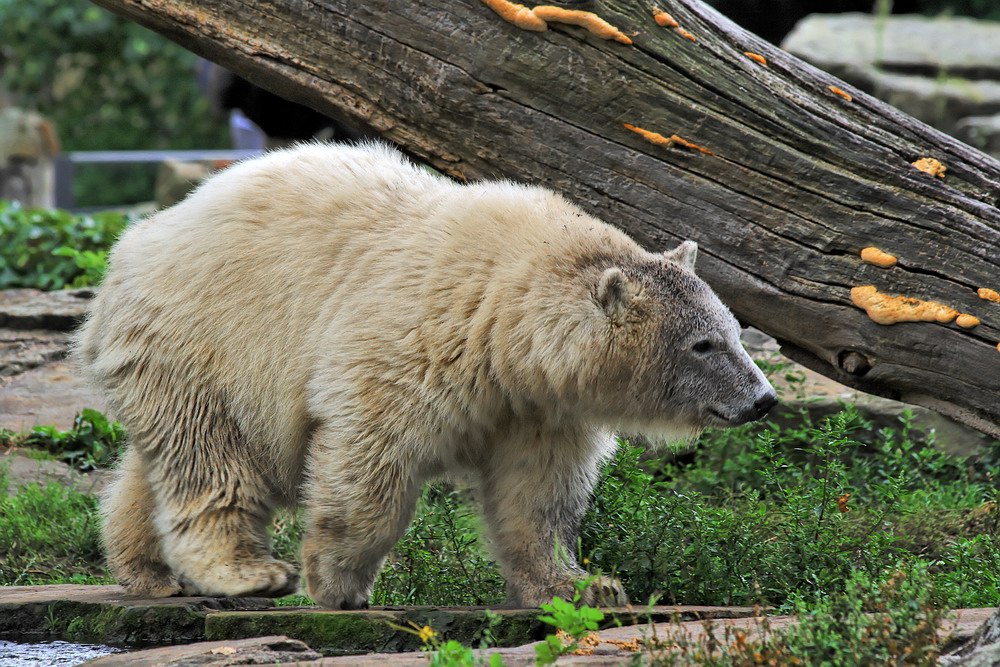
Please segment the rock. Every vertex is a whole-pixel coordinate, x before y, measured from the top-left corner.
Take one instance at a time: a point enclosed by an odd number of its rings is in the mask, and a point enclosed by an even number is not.
[[[106,407],[102,395],[84,381],[69,361],[57,361],[29,370],[10,379],[0,390],[0,426],[17,432],[25,432],[37,425],[53,425],[64,430],[71,428],[75,417],[83,408],[91,408],[101,411]]]
[[[972,79],[1000,80],[1000,23],[959,17],[904,15],[884,17],[859,13],[823,15],[814,14],[800,21],[782,43],[782,48],[818,67],[837,76],[852,69],[867,69],[876,65],[885,70],[934,77],[941,74]]]
[[[120,586],[57,585],[53,586],[22,586],[0,587],[0,636],[15,635],[20,637],[58,639],[80,642],[94,642],[132,646],[162,643],[178,643],[204,640],[205,615],[220,610],[270,608],[272,600],[264,598],[229,598],[183,597],[145,599],[126,596]]]
[[[1000,663],[1000,609],[997,609],[976,631],[970,639],[956,650],[942,657],[940,664],[951,667],[997,667]]]
[[[85,314],[88,303],[93,294],[93,290],[87,289],[64,290],[48,292],[32,289],[0,290],[0,328],[24,330],[29,329],[38,329],[50,331],[70,331],[81,321]]]
[[[232,665],[275,665],[317,660],[322,657],[302,642],[282,636],[267,636],[257,638],[234,641],[204,642],[180,646],[172,646],[98,657],[82,664],[93,667],[224,667]]]
[[[166,208],[174,205],[182,200],[203,181],[211,175],[218,167],[214,162],[165,160],[161,165],[158,172],[155,185],[155,200],[158,208]]]
[[[0,466],[5,466],[8,483],[7,490],[32,483],[37,483],[44,486],[49,483],[56,483],[66,486],[70,486],[83,493],[99,494],[111,481],[112,474],[111,470],[99,470],[83,473],[60,461],[38,458],[27,455],[23,450],[11,449],[0,454]]]
[[[106,404],[100,394],[83,381],[71,363],[65,359],[70,345],[68,332],[83,318],[93,292],[89,290],[69,290],[46,292],[30,289],[0,291],[0,428],[23,432],[37,425],[54,425],[63,429],[70,428],[76,415],[85,407],[103,410]]]
[[[861,89],[946,133],[955,134],[964,117],[1000,112],[1000,80],[975,80],[944,76],[934,78],[914,75],[890,73],[873,69],[853,71],[846,80]]]
[[[966,143],[1000,159],[1000,113],[989,116],[972,116],[961,119],[956,126],[955,137]]]
[[[881,17],[864,14],[813,15],[803,19],[781,44],[787,51],[947,133],[956,133],[963,118],[1000,113],[1000,23],[953,17],[927,17],[912,15]]]
[[[320,653],[336,655],[414,651],[421,647],[418,639],[400,627],[431,625],[434,629],[468,645],[476,644],[491,620],[482,607],[394,607],[352,611],[333,611],[316,608],[273,607],[272,600],[261,598],[129,598],[119,586],[56,586],[0,587],[0,636],[15,634],[76,641],[131,645],[142,643],[209,641],[228,642],[270,635],[284,635],[304,642]],[[649,622],[663,622],[675,617],[682,620],[751,617],[755,610],[747,607],[659,606],[643,610],[619,609],[606,610],[608,624],[634,625]],[[496,609],[492,632],[500,646],[517,646],[544,637],[550,627],[538,621],[538,609]]]
[[[31,369],[64,357],[69,345],[67,333],[40,330],[17,330],[0,328],[0,389],[8,383],[12,377]]]

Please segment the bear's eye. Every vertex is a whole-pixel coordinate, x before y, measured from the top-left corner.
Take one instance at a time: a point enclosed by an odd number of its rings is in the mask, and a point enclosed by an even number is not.
[[[691,349],[696,353],[701,354],[706,354],[710,352],[714,349],[713,343],[709,340],[705,339],[697,342],[693,345]]]

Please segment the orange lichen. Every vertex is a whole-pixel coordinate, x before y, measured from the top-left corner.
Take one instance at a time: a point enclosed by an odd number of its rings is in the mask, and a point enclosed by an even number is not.
[[[675,27],[675,32],[683,37],[692,41],[697,41],[695,36],[691,33],[683,28],[679,27]]]
[[[614,40],[628,45],[632,45],[632,40],[618,29],[605,21],[594,13],[578,10],[570,10],[553,6],[542,5],[535,7],[532,11],[535,16],[545,22],[553,22],[576,25],[584,28],[603,39]]]
[[[676,145],[696,150],[709,155],[714,155],[714,153],[708,149],[682,138],[676,134],[666,137],[661,134],[643,129],[628,123],[623,123],[624,127],[629,130],[638,134],[648,141],[654,144],[669,147]]]
[[[505,20],[524,30],[542,32],[547,30],[547,24],[530,9],[517,3],[506,0],[481,0],[492,10]]]
[[[943,163],[934,158],[924,157],[926,158],[921,158],[912,163],[915,168],[932,176],[944,179],[947,168]]]
[[[1000,342],[998,342],[996,347],[999,352],[1000,350]]]
[[[624,127],[629,130],[638,134],[651,143],[668,147],[673,145],[673,140],[658,133],[646,130],[628,123],[624,123]]]
[[[652,14],[655,22],[661,27],[678,28],[680,27],[678,22],[669,14],[658,7],[654,5],[652,8]]]
[[[767,66],[767,61],[765,57],[759,54],[751,52],[744,52],[744,55],[762,65]]]
[[[867,247],[861,250],[860,257],[866,263],[878,266],[882,268],[888,268],[894,266],[897,262],[897,258],[875,247]]]
[[[616,647],[622,650],[635,653],[640,651],[642,647],[639,638],[632,638],[627,640],[603,639],[602,642]]]
[[[997,303],[1000,303],[1000,293],[992,289],[988,288],[979,288],[977,292],[978,296],[982,299]]]
[[[834,94],[840,96],[848,102],[853,102],[853,96],[840,88],[832,85],[828,86],[828,90]]]
[[[956,318],[955,323],[960,327],[968,329],[980,325],[980,319],[970,314],[961,314]]]
[[[708,155],[715,155],[712,151],[704,147],[689,141],[675,134],[670,137],[673,142],[684,147],[698,151]]]
[[[960,313],[955,309],[940,303],[902,296],[892,296],[878,292],[875,286],[867,285],[852,288],[851,293],[852,300],[855,305],[865,310],[871,320],[881,325],[890,325],[901,322],[936,322],[945,324],[954,320]]]

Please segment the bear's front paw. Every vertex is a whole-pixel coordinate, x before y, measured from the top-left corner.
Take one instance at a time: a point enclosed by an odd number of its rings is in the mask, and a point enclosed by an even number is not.
[[[295,567],[287,563],[273,559],[263,561],[238,561],[230,563],[221,562],[201,572],[189,571],[181,575],[181,581],[184,594],[189,596],[254,597],[280,597],[294,593],[298,588],[299,577]]]
[[[366,609],[369,605],[368,599],[371,585],[367,573],[361,574],[349,571],[339,570],[327,570],[320,574],[307,568],[306,575],[306,585],[308,594],[318,604],[329,609],[342,610]]]
[[[628,598],[620,581],[614,578],[597,575],[589,578],[579,577],[567,578],[557,583],[542,587],[526,586],[521,587],[519,595],[510,601],[516,606],[529,607],[538,607],[542,604],[547,603],[557,596],[565,600],[572,600],[580,583],[589,579],[590,583],[581,593],[581,603],[591,606],[613,607],[624,606],[628,604]]]
[[[581,602],[590,606],[611,607],[619,607],[629,605],[629,600],[620,581],[615,578],[598,575],[581,594]]]

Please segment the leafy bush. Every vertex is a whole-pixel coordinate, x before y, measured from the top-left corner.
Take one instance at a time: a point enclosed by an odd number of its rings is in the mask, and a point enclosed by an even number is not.
[[[107,467],[115,460],[125,441],[124,430],[120,423],[110,421],[100,412],[90,409],[84,409],[75,418],[73,427],[69,430],[64,431],[52,426],[36,426],[30,433],[19,435],[0,429],[0,446],[29,447],[43,451],[81,470],[86,471],[99,467]]]
[[[0,236],[5,240],[0,249],[0,289],[19,288],[32,288],[48,290],[88,286],[98,284],[103,276],[108,249],[131,220],[121,213],[107,213],[79,216],[60,210],[26,209],[15,203],[0,201]]]

